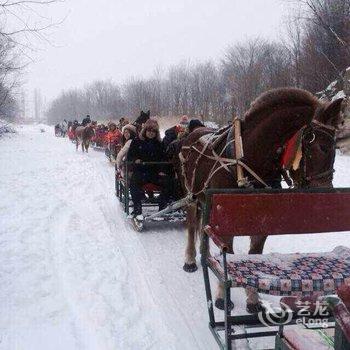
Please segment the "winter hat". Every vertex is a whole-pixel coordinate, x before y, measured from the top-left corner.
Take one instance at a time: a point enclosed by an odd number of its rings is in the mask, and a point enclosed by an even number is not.
[[[110,122],[108,126],[110,128],[108,129],[114,128],[114,130],[117,129],[117,125],[115,123],[111,122]]]
[[[194,119],[189,122],[188,130],[189,132],[190,133],[196,129],[196,128],[201,127],[205,127],[205,125],[198,119]]]
[[[187,126],[189,122],[188,117],[187,115],[183,115],[180,120],[180,124],[182,125],[186,125]]]
[[[158,122],[154,119],[148,119],[144,124],[140,134],[142,140],[143,138],[143,141],[146,137],[146,132],[147,130],[152,129],[156,131],[157,133],[156,139],[157,138],[160,142],[161,140],[159,129],[159,125]]]
[[[122,129],[122,133],[124,133],[125,130],[129,130],[130,131],[136,135],[137,131],[136,128],[137,127],[131,124],[129,124],[125,125]]]

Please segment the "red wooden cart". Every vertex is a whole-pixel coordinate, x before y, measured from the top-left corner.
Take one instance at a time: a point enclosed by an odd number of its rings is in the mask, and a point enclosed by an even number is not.
[[[230,289],[236,287],[242,287],[251,291],[273,295],[315,298],[324,295],[335,295],[338,289],[350,284],[350,249],[345,246],[337,247],[332,252],[301,254],[291,254],[235,255],[228,253],[232,250],[231,243],[234,236],[257,236],[295,234],[350,231],[350,189],[292,190],[207,190],[202,243],[202,260],[209,318],[209,327],[221,349],[232,349],[232,342],[237,339],[276,336],[276,349],[312,349],[310,342],[303,340],[310,347],[303,347],[301,342],[296,342],[299,332],[289,332],[289,325],[297,324],[300,314],[291,308],[273,316],[264,310],[258,314],[232,316]],[[350,349],[350,319],[346,309],[332,307],[328,300],[329,321],[335,321],[335,349]],[[209,277],[209,268],[224,286],[224,320],[216,321]],[[220,250],[220,255],[210,255],[209,242],[213,241]],[[349,245],[349,236],[344,232],[344,244]],[[243,328],[254,329],[250,332],[239,332]]]

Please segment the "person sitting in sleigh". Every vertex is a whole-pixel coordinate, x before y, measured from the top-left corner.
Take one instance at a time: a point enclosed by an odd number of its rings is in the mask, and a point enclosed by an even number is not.
[[[118,129],[116,124],[112,122],[110,123],[109,124],[109,130],[106,136],[107,145],[106,154],[111,161],[113,160],[115,161],[120,148],[120,146],[122,135],[121,131]]]
[[[169,200],[171,189],[171,179],[167,174],[168,170],[166,165],[156,164],[141,164],[144,162],[162,162],[166,161],[166,157],[160,135],[158,121],[149,118],[144,124],[140,133],[139,137],[132,140],[127,156],[127,160],[134,163],[132,175],[130,181],[130,191],[134,207],[133,216],[137,217],[142,215],[142,205],[141,201],[145,195],[142,187],[146,184],[150,183],[160,187],[161,191],[159,199],[159,211],[166,207]]]

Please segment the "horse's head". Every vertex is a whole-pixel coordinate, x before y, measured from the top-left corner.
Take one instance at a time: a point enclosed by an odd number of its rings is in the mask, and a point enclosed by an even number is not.
[[[340,113],[341,109],[342,99],[339,99],[331,103],[324,103],[316,110],[315,115],[311,123],[302,129],[301,140],[302,157],[301,157],[298,170],[294,171],[289,171],[297,187],[332,187],[336,149],[336,130],[341,122],[341,117]]]
[[[142,110],[140,113],[140,115],[135,121],[135,123],[141,125],[145,123],[149,118],[150,120],[150,111],[149,109],[146,113]]]

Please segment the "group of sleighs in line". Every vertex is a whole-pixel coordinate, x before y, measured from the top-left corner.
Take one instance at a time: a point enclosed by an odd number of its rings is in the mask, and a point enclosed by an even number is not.
[[[242,120],[235,118],[231,124],[216,131],[205,127],[200,120],[190,120],[183,116],[178,125],[165,131],[165,137],[161,140],[158,122],[150,117],[150,112],[143,113],[132,123],[122,120],[118,125],[111,123],[106,127],[93,122],[88,117],[83,120],[83,127],[74,122],[68,129],[68,135],[87,151],[92,138],[98,144],[99,129],[111,144],[115,139],[113,157],[121,177],[126,173],[124,197],[131,193],[134,219],[141,215],[145,189],[144,184],[155,184],[160,188],[159,209],[163,209],[169,201],[182,202],[187,218],[187,234],[184,267],[185,272],[197,271],[196,250],[196,238],[201,237],[201,256],[211,331],[222,349],[232,350],[231,340],[237,339],[278,335],[275,349],[310,349],[310,347],[288,346],[282,324],[277,330],[247,333],[235,333],[236,326],[267,327],[258,316],[267,312],[257,292],[274,295],[314,297],[312,306],[319,295],[336,293],[350,306],[349,250],[345,249],[339,266],[338,256],[320,253],[320,259],[328,259],[322,270],[312,254],[296,255],[292,275],[286,267],[283,253],[280,259],[272,260],[268,257],[254,265],[255,254],[262,254],[268,234],[328,232],[349,230],[350,220],[345,215],[350,189],[331,191],[336,151],[336,132],[342,120],[342,98],[331,102],[321,101],[307,91],[293,88],[279,88],[264,93],[254,101]],[[230,291],[232,287],[242,287],[247,290],[246,310],[250,315],[231,316],[231,312],[235,305],[231,300]],[[336,344],[335,349],[348,349],[350,345],[350,314],[348,308],[337,321],[341,329],[335,338],[342,341],[341,345]],[[318,231],[304,225],[311,223],[307,209],[298,212],[284,199],[287,194],[291,199],[299,198],[301,204],[309,201],[313,205],[309,208],[321,207],[323,213],[315,211],[320,217],[314,218]],[[298,219],[290,220],[296,231],[287,231],[281,226],[277,216],[269,211],[270,204],[279,205],[280,201],[285,201],[285,212],[279,214],[285,216],[289,210]],[[249,255],[242,254],[230,262],[226,254],[233,254],[233,239],[235,235],[251,235]],[[245,201],[242,215],[231,215],[237,208],[229,204],[239,193]],[[209,268],[219,280],[214,297],[210,287]],[[213,306],[224,311],[224,322],[217,322]],[[297,190],[281,190],[282,176]],[[329,206],[323,196],[340,199],[337,207]],[[257,207],[274,226],[263,223],[255,211]],[[342,219],[332,223],[330,228],[328,218],[336,214],[339,209]],[[222,254],[211,256],[209,242],[214,243]],[[239,218],[244,218],[235,229],[247,229],[239,233],[233,231],[232,227]],[[181,183],[179,197],[177,191],[175,172]],[[255,197],[267,205],[251,205]],[[312,193],[319,193],[322,200],[318,203]],[[338,294],[339,287],[347,287],[344,295]],[[131,177],[127,176],[129,163],[132,167]],[[322,282],[313,284],[314,275]],[[298,316],[296,311],[292,316],[295,321]],[[285,253],[286,261],[292,257]],[[336,273],[331,269],[338,265]],[[242,186],[245,192],[236,189]],[[171,158],[173,167],[168,166]],[[295,304],[300,299],[292,299]]]
[[[119,177],[124,178],[125,162],[133,163],[131,174],[129,174],[128,184],[133,205],[132,217],[142,221],[142,201],[144,197],[143,185],[152,184],[159,188],[160,194],[157,199],[160,211],[164,209],[172,200],[179,199],[180,193],[179,184],[174,173],[173,167],[165,163],[170,162],[180,140],[198,128],[206,126],[198,119],[190,119],[185,114],[181,117],[178,124],[165,131],[165,137],[161,138],[158,121],[150,117],[150,111],[145,112],[141,111],[140,115],[132,124],[125,118],[120,118],[119,123],[109,122],[107,126],[91,120],[88,114],[79,125],[77,120],[67,123],[67,129],[68,137],[75,142],[77,149],[81,141],[83,149],[88,150],[90,141],[96,148],[104,149],[107,158],[116,164]],[[147,163],[160,163],[158,164],[145,164]]]

